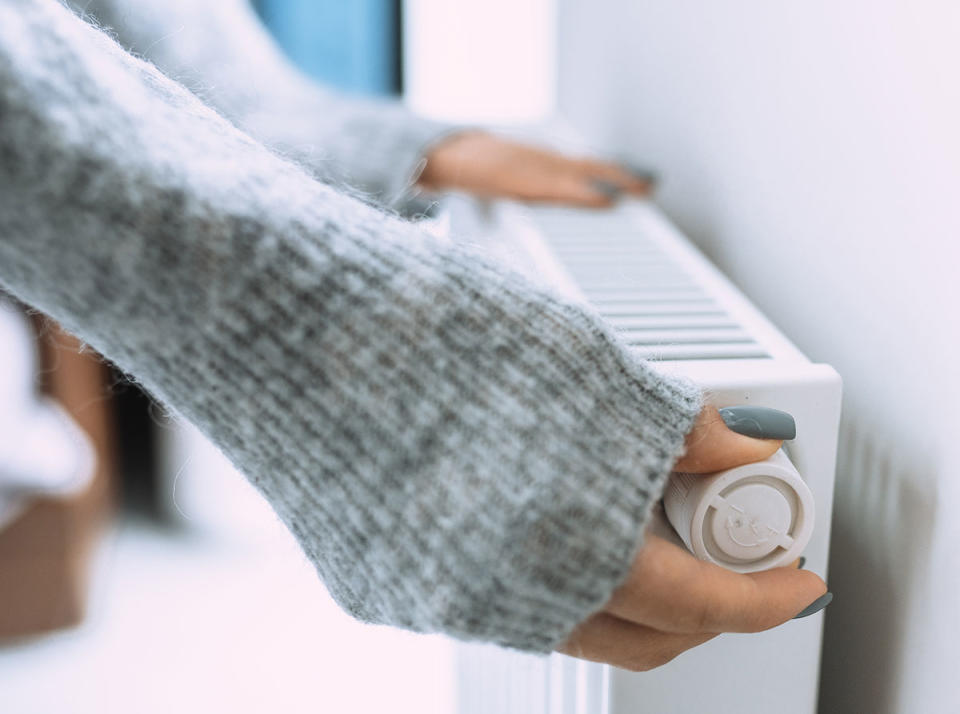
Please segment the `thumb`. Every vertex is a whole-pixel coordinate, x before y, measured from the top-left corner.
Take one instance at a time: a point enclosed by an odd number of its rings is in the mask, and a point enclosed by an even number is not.
[[[738,407],[723,411],[727,419],[712,405],[707,405],[701,412],[686,439],[686,451],[673,467],[675,471],[691,473],[711,473],[766,459],[779,449],[785,438],[793,438],[795,429],[792,418],[783,412],[759,407]],[[733,431],[728,425],[728,421],[734,428],[754,434],[763,434],[775,438],[757,438]],[[775,428],[762,428],[771,423]]]

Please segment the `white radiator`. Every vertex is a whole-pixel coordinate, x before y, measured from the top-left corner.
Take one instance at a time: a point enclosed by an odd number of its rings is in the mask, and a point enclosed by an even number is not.
[[[813,536],[806,550],[806,567],[826,578],[841,392],[840,378],[830,366],[811,363],[651,204],[632,202],[610,212],[481,205],[453,201],[448,214],[453,234],[483,241],[530,275],[592,305],[641,357],[652,360],[658,369],[689,376],[705,387],[717,407],[745,404],[777,408],[795,416],[798,436],[784,448],[813,493],[817,515]],[[481,645],[457,645],[459,714],[539,714],[732,713],[814,714],[816,707],[823,613],[757,635],[725,634],[656,670],[638,675],[557,655],[541,659]]]

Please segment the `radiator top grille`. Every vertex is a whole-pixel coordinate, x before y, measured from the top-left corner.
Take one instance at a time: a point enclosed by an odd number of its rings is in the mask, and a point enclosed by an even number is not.
[[[766,359],[772,358],[743,325],[657,242],[615,213],[543,208],[532,212],[533,221],[557,259],[580,292],[627,344],[645,359],[671,361],[699,360]]]

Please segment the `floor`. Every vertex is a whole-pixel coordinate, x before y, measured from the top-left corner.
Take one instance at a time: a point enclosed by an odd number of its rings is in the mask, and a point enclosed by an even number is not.
[[[90,616],[83,626],[68,632],[0,648],[0,710],[6,714],[225,712],[319,712],[448,714],[455,706],[453,644],[445,638],[420,636],[387,628],[361,625],[339,611],[292,540],[267,507],[236,473],[190,432],[175,431],[170,452],[175,468],[170,490],[180,525],[162,528],[142,521],[122,522],[106,541],[95,574]]]

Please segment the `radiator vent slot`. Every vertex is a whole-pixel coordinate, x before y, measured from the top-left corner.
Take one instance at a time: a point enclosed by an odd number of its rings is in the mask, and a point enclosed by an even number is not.
[[[534,222],[566,272],[589,302],[635,352],[646,359],[667,361],[690,360],[769,359],[770,355],[738,321],[733,317],[671,256],[654,241],[616,215],[563,209],[542,208],[532,211]]]

